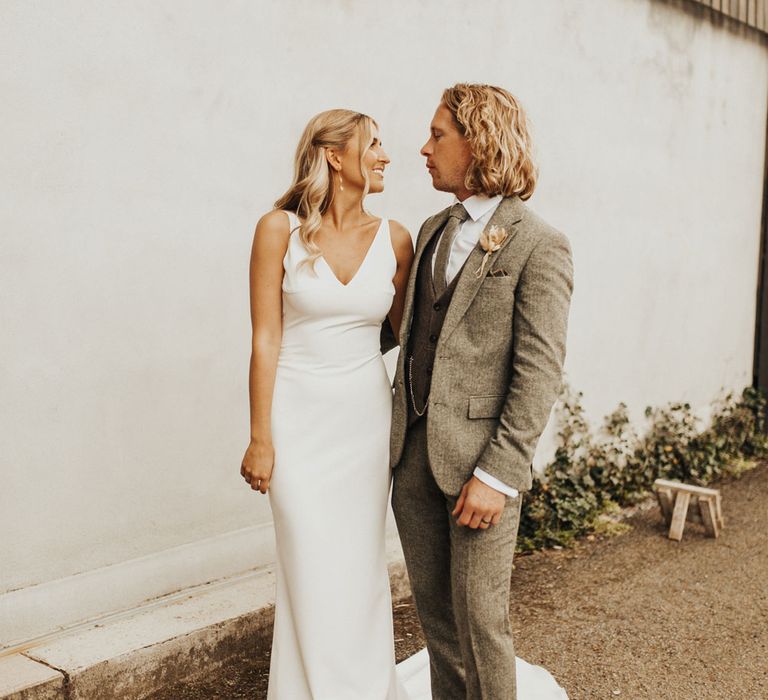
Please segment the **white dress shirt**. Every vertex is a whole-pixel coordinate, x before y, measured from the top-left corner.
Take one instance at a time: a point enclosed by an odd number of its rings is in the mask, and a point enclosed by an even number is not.
[[[465,221],[461,223],[450,250],[446,271],[446,286],[450,285],[456,275],[465,263],[471,252],[478,244],[481,233],[492,217],[503,197],[499,195],[492,197],[487,197],[483,195],[473,195],[462,202],[469,216]],[[496,478],[481,469],[476,467],[473,474],[485,484],[511,497],[518,497],[518,490],[508,486]],[[432,260],[432,267],[433,275],[437,249],[436,245]]]

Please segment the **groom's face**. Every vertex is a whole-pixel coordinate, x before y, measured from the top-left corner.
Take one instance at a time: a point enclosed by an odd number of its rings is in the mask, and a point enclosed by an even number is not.
[[[473,160],[469,143],[459,129],[449,109],[442,104],[437,109],[430,125],[430,137],[419,152],[426,157],[426,164],[432,179],[433,187],[438,190],[453,193],[462,201],[472,194],[464,184],[467,171]]]

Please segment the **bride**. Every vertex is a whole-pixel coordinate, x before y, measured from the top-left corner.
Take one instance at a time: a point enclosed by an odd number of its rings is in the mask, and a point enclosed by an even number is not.
[[[392,389],[382,358],[380,342],[382,323],[398,337],[414,246],[409,232],[396,221],[374,217],[363,208],[366,195],[383,191],[385,169],[390,161],[381,143],[377,122],[362,113],[337,109],[315,115],[306,126],[296,152],[293,184],[256,226],[250,263],[250,294],[253,335],[249,380],[252,434],[239,471],[251,489],[270,495],[277,545],[275,619],[268,696],[269,700],[429,700],[429,665],[426,649],[395,667],[389,582],[385,556],[385,521],[391,478],[389,451]],[[545,670],[518,662],[518,698],[566,697],[534,693],[559,688]]]

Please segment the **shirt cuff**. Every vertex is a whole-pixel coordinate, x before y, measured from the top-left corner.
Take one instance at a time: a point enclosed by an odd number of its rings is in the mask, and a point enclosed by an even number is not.
[[[481,469],[476,467],[473,472],[476,477],[485,484],[502,493],[513,498],[517,497],[519,493],[517,489],[508,486],[493,476],[487,473]]]

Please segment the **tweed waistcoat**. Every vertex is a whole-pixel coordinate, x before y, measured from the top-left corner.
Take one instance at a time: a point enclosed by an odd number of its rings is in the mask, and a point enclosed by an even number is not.
[[[416,279],[414,310],[406,360],[408,391],[408,425],[415,423],[420,417],[413,406],[422,414],[426,412],[437,343],[460,273],[456,275],[440,296],[436,295],[433,282],[432,259],[441,235],[436,235],[426,247],[420,261]]]

